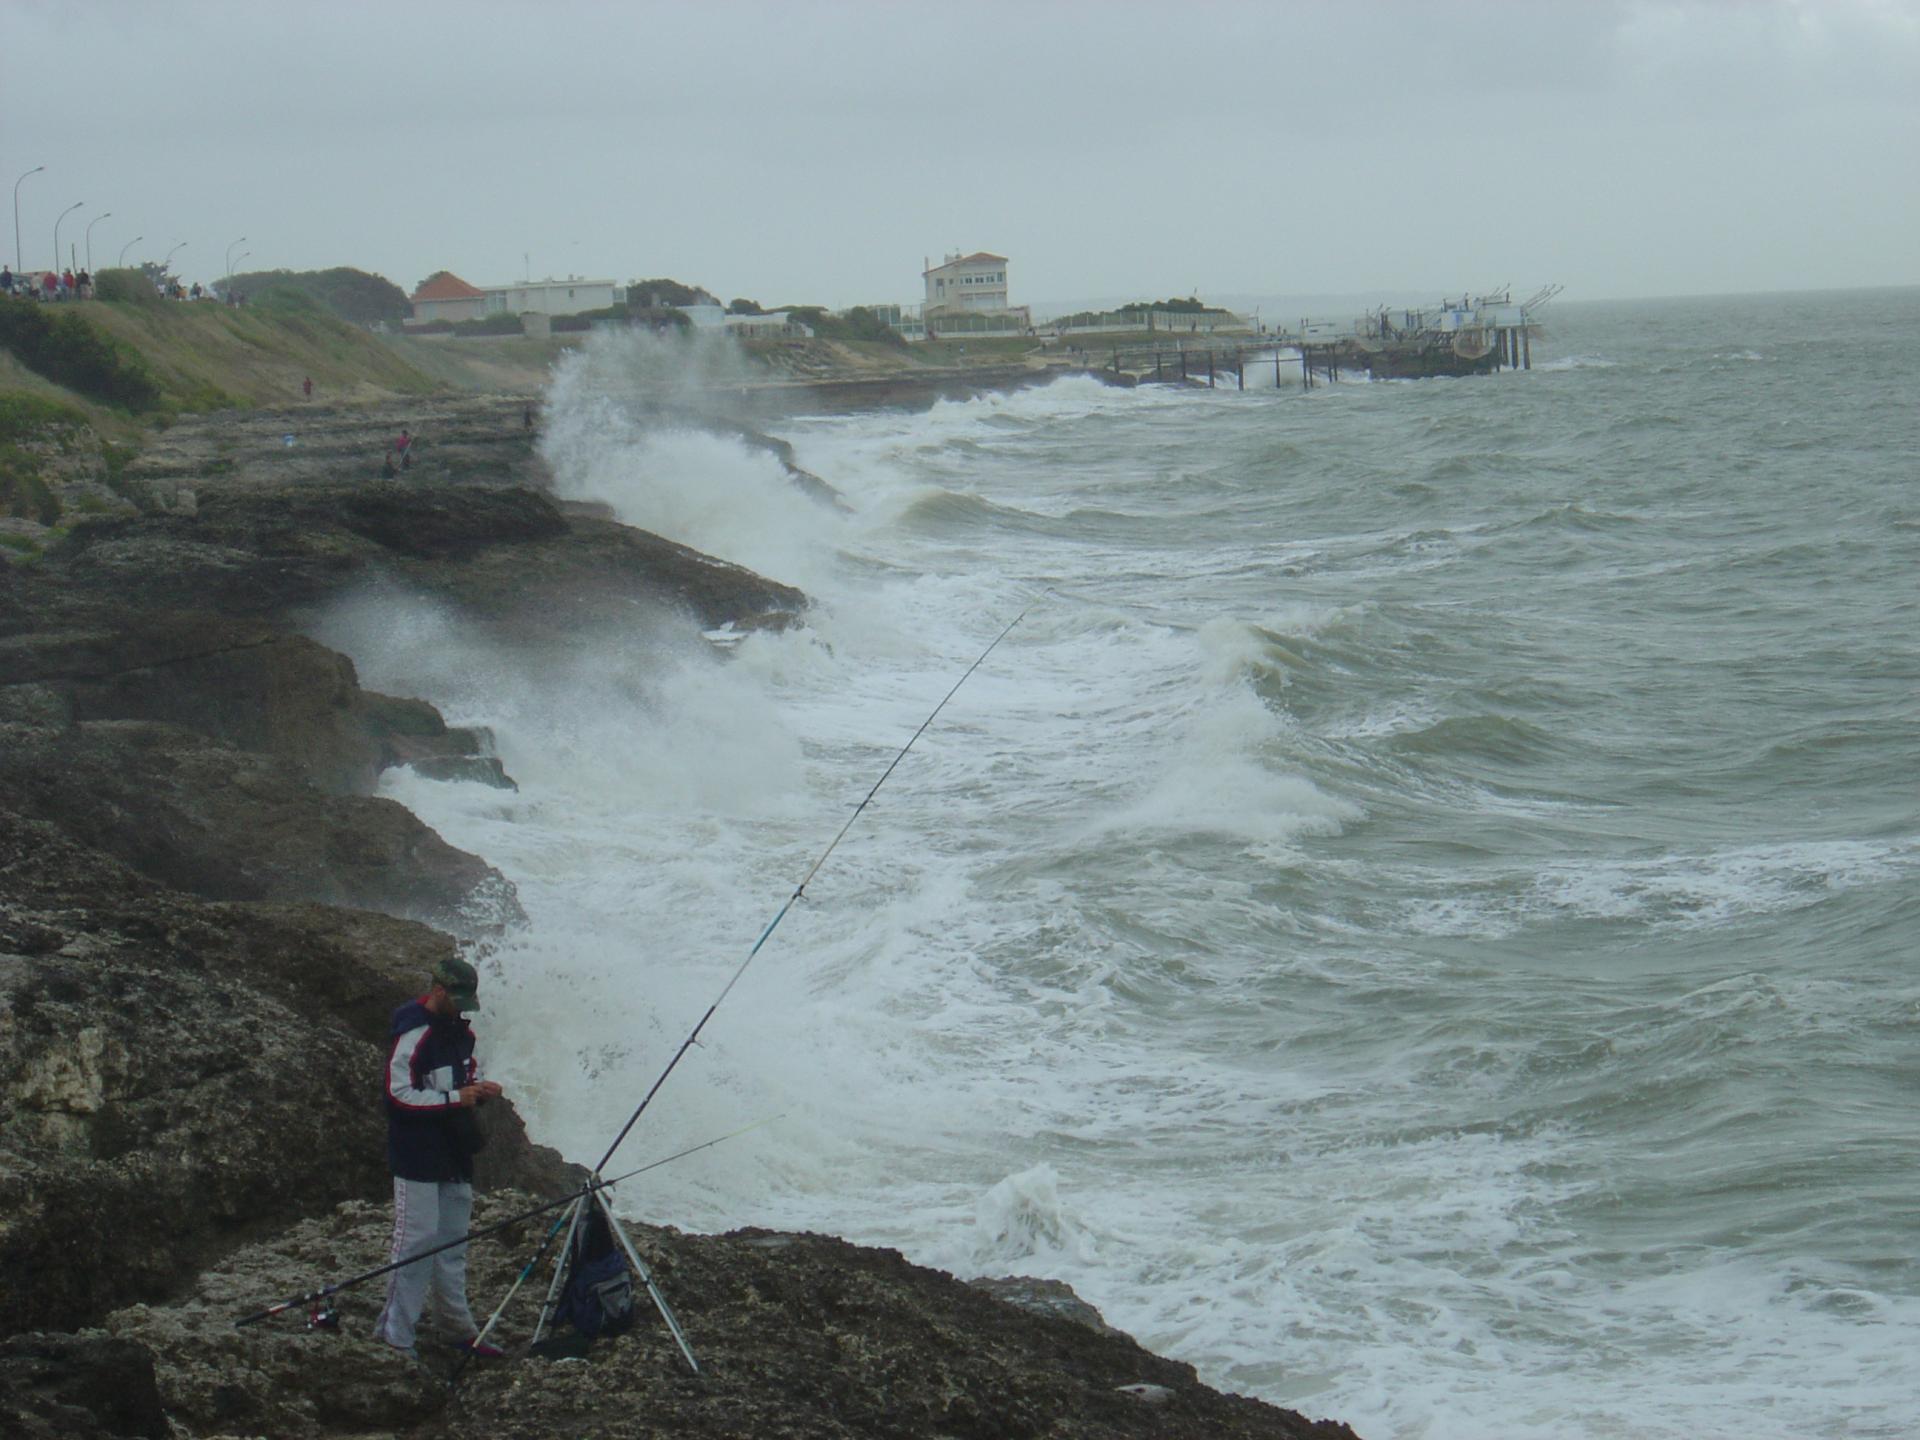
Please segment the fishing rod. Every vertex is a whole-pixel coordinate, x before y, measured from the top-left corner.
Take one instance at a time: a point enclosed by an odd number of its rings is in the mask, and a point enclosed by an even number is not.
[[[699,1035],[794,904],[805,897],[805,889],[909,751],[959,690],[1002,641],[1029,612],[1024,608],[983,650],[909,738],[770,921],[729,980],[645,1094],[594,1169],[595,1175],[604,1169],[685,1054],[697,1043]]]
[[[476,1239],[483,1238],[603,1190],[609,1190],[623,1182],[739,1136],[784,1117],[775,1115],[641,1166],[607,1181],[595,1176],[583,1186],[560,1197],[437,1245],[347,1279],[291,1298],[235,1321],[235,1328],[241,1328],[303,1305],[313,1304],[389,1272]]]
[[[809,884],[906,755],[972,675],[1029,612],[1024,608],[979,654],[908,739],[794,889],[640,1101],[597,1164],[585,1185],[556,1199],[433,1248],[387,1264],[346,1280],[287,1300],[235,1322],[236,1328],[252,1324],[301,1305],[311,1304],[386,1273],[474,1239],[482,1238],[565,1205],[572,1204],[639,1174],[746,1132],[736,1131],[609,1180],[598,1178],[681,1060],[795,903],[803,898]],[[539,1248],[543,1254],[550,1238]]]

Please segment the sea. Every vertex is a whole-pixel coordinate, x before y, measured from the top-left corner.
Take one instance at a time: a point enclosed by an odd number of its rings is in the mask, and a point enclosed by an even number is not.
[[[764,448],[660,419],[644,400],[689,363],[645,338],[599,340],[555,372],[541,439],[562,495],[806,591],[805,622],[784,632],[720,630],[658,612],[539,651],[480,636],[459,615],[387,594],[346,603],[321,627],[373,687],[432,699],[455,721],[490,726],[517,793],[391,773],[385,791],[513,880],[530,921],[484,955],[482,1056],[546,1142],[591,1165],[698,1027],[607,1173],[720,1140],[620,1186],[625,1214],[701,1232],[756,1225],[837,1233],[961,1275],[1058,1277],[1120,1328],[1219,1387],[1350,1424],[1367,1440],[1916,1436],[1920,1419],[1920,289],[1554,304],[1527,369],[1474,378],[1302,386],[1290,357],[1209,388],[1111,388],[1085,377],[911,411],[763,421],[845,504],[809,499]],[[1013,625],[861,808],[918,727],[1007,626]]]

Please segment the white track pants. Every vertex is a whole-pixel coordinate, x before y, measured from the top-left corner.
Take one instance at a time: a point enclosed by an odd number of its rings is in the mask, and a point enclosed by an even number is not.
[[[461,1244],[388,1273],[385,1304],[376,1327],[376,1337],[397,1348],[412,1349],[423,1310],[431,1294],[435,1319],[449,1340],[463,1340],[477,1331],[466,1300],[466,1244]],[[465,1182],[422,1182],[394,1178],[395,1221],[390,1259],[399,1260],[464,1235],[470,1227],[473,1187]]]

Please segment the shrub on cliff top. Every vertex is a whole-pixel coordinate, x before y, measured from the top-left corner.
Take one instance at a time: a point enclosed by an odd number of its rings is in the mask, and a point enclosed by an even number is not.
[[[105,301],[159,306],[166,303],[147,274],[139,268],[127,267],[107,269],[97,273],[94,281],[96,298]]]
[[[667,278],[649,278],[629,281],[625,300],[636,309],[649,307],[670,308],[703,303],[718,304],[718,299],[699,286],[692,286]]]
[[[412,309],[404,291],[383,276],[345,266],[313,271],[276,270],[235,274],[230,281],[215,280],[214,290],[224,296],[229,286],[253,304],[271,297],[286,299],[291,294],[301,295],[329,313],[352,324],[398,323],[409,317]]]
[[[161,389],[141,356],[122,349],[111,338],[88,323],[77,307],[50,307],[30,302],[0,301],[0,345],[36,374],[97,401],[137,412],[158,407]]]

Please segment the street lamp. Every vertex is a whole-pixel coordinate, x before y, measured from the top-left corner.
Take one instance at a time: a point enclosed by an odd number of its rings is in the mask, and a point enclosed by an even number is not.
[[[124,268],[127,250],[144,238],[144,235],[138,235],[124,245],[117,261],[117,267]]]
[[[184,248],[188,242],[183,241],[178,243],[168,252],[163,260],[160,273],[163,277],[170,273],[170,263],[173,256],[180,248]]]
[[[111,216],[113,212],[104,212],[89,222],[85,234],[87,261],[86,268],[90,276],[92,271],[91,250],[90,246],[91,228],[100,221]]]
[[[54,230],[54,253],[53,268],[56,272],[60,270],[58,252],[58,237],[61,223],[67,214],[73,213],[72,211],[83,207],[85,202],[77,202],[68,208],[56,219]]]
[[[16,253],[15,266],[16,272],[22,268],[23,260],[20,237],[18,194],[20,183],[29,176],[44,170],[45,165],[35,167],[18,178],[13,188],[14,204],[14,214],[16,233]]]
[[[245,243],[247,237],[242,236],[230,243],[226,250],[226,278],[230,289],[233,259],[233,251],[236,246]]]

